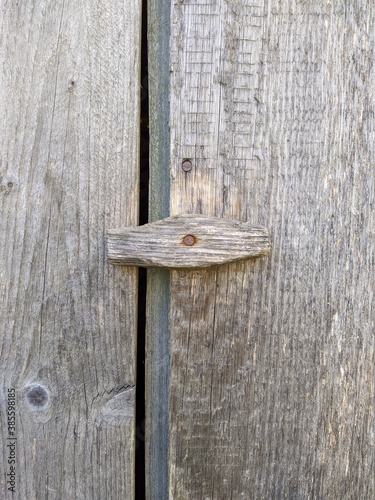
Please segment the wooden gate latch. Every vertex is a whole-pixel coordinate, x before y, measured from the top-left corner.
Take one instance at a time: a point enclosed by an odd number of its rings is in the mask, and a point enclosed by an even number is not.
[[[242,222],[214,217],[207,217],[200,215],[178,215],[140,226],[109,230],[107,239],[108,259],[111,264],[145,267],[186,268],[202,268],[244,259],[264,256],[270,251],[270,244],[267,229],[263,227],[253,225],[248,222]]]

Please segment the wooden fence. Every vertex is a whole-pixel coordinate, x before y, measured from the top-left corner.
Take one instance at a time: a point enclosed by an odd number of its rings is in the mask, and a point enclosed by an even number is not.
[[[375,172],[375,7],[371,1],[288,0],[148,0],[150,175],[149,222],[181,214],[250,222],[268,229],[272,249],[266,256],[198,269],[147,269],[145,431],[146,496],[148,500],[373,499],[375,494],[374,284]],[[139,225],[140,70],[142,1],[73,0],[8,2],[1,1],[0,70],[0,215],[1,497],[23,499],[134,499],[135,493],[137,282],[137,267],[112,266],[107,259],[107,230]],[[225,232],[227,253],[233,242]]]

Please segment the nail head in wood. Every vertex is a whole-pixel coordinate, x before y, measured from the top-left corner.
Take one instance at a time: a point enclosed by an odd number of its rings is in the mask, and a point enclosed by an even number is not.
[[[270,242],[266,228],[248,223],[199,215],[179,215],[137,227],[129,227],[121,229],[113,229],[108,231],[108,261],[113,264],[146,267],[184,268],[202,268],[242,259],[260,257],[266,255],[270,249]]]
[[[190,160],[188,159],[184,159],[182,163],[182,169],[186,172],[187,172],[191,171],[192,167],[192,164]]]
[[[183,239],[183,243],[187,246],[191,246],[195,244],[196,240],[195,236],[188,234],[190,235],[186,235]]]

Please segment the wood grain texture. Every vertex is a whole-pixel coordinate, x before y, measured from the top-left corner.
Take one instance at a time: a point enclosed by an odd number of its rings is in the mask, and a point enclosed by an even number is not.
[[[202,268],[248,258],[253,258],[263,256],[269,252],[270,244],[267,229],[247,223],[214,217],[209,218],[201,215],[182,215],[168,218],[138,227],[108,230],[108,257],[110,262],[114,264],[132,265],[147,267],[187,268]]]
[[[0,113],[2,120],[0,146],[0,250],[1,454],[0,497],[16,499],[132,499],[134,494],[134,420],[136,299],[137,270],[109,267],[105,250],[105,232],[108,227],[138,224],[138,148],[140,0],[126,1],[43,1],[28,0],[21,2],[2,2],[0,65],[1,70]],[[8,388],[16,388],[16,494],[11,495],[6,488],[7,457],[6,395]]]
[[[145,440],[146,500],[165,500],[168,496],[168,417],[169,363],[169,313],[170,295],[169,291],[170,273],[167,269],[154,268],[147,271],[146,353],[145,372],[146,391],[145,406],[146,419]],[[167,217],[169,213],[170,181],[169,168],[170,149],[169,106],[170,27],[170,16],[171,4],[170,0],[147,0],[147,19],[149,107],[150,150],[149,189],[149,220],[154,221]]]
[[[206,270],[172,271],[170,317],[170,396],[169,497],[174,500],[203,499],[225,500],[285,498],[302,499],[373,498],[375,477],[374,414],[374,243],[375,143],[374,4],[364,1],[343,2],[290,0],[259,2],[233,0],[181,1],[172,1],[171,76],[171,215],[188,212],[251,221],[269,227],[273,250],[266,259],[235,263]],[[192,160],[193,168],[188,174],[180,168],[184,157]]]

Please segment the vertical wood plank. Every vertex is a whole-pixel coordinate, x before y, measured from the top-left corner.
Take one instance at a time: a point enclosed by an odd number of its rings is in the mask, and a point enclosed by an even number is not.
[[[136,304],[137,273],[135,269],[111,268],[107,262],[104,243],[106,228],[138,224],[138,204],[140,13],[141,2],[99,1],[2,1],[0,113],[2,118],[0,146],[0,258],[1,446],[2,454],[0,484],[2,498],[131,499],[134,494],[134,419]],[[8,471],[7,389],[14,389],[16,429],[15,494],[9,493],[5,475]]]
[[[249,220],[269,227],[273,248],[269,258],[224,266],[205,271],[172,271],[171,283],[170,328],[170,402],[169,494],[174,500],[196,498],[212,499],[269,498],[374,498],[374,293],[374,158],[374,7],[367,2],[315,2],[294,0],[194,2],[172,1],[171,68],[171,214],[196,213]],[[188,173],[181,171],[181,160],[191,158],[194,169]]]
[[[146,374],[145,394],[146,404],[145,451],[146,494],[147,500],[166,500],[168,496],[168,439],[169,433],[168,422],[169,358],[169,284],[169,270],[147,269],[146,352],[145,370]],[[169,215],[170,181],[169,174],[170,152],[169,117],[169,76],[170,12],[171,6],[169,0],[149,0],[148,5],[148,65],[150,149],[149,220],[153,221],[165,218]]]

